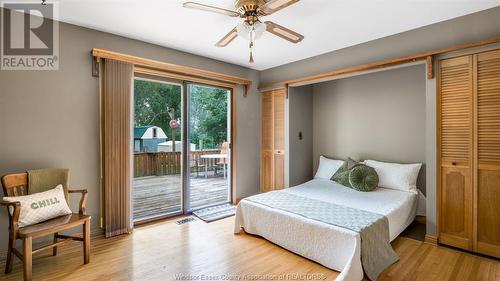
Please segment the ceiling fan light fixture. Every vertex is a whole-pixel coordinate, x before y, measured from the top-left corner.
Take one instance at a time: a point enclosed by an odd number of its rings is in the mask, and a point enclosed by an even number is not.
[[[301,0],[235,0],[235,11],[190,1],[184,3],[183,6],[186,8],[201,10],[226,15],[233,17],[239,17],[244,20],[231,30],[214,45],[217,47],[225,47],[233,41],[238,36],[243,38],[249,41],[249,49],[250,55],[249,60],[250,64],[254,62],[253,53],[254,42],[262,36],[265,31],[282,38],[292,43],[298,43],[304,39],[304,36],[292,30],[270,21],[261,22],[260,17],[270,15],[300,1]]]
[[[245,21],[237,25],[237,28],[236,26],[238,36],[239,36],[246,39],[246,40],[253,41],[261,37],[266,30],[266,26],[265,24],[260,22],[256,22],[252,25]]]

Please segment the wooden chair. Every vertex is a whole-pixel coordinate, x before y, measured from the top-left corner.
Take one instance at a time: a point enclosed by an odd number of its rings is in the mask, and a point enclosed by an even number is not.
[[[72,240],[83,242],[84,264],[89,263],[90,245],[90,216],[86,215],[87,190],[83,189],[81,190],[68,190],[68,194],[77,193],[81,194],[79,213],[59,217],[37,224],[24,227],[18,227],[18,221],[21,207],[19,202],[8,202],[0,200],[0,205],[9,207],[13,207],[12,216],[9,211],[9,237],[8,248],[5,271],[6,274],[12,272],[12,258],[14,254],[23,261],[24,275],[24,280],[32,280],[32,254],[52,248],[53,250],[53,256],[57,256],[57,247],[67,243]],[[28,175],[25,171],[24,173],[9,174],[2,177],[1,179],[3,190],[5,196],[18,196],[27,195],[28,183]],[[43,237],[43,236],[53,235],[53,243],[34,250],[32,243],[34,238]],[[57,234],[57,233],[83,225],[83,237]],[[17,239],[22,240],[23,246],[23,253],[19,252],[15,247]]]
[[[220,158],[217,160],[215,173],[218,174],[218,170],[221,169],[223,170],[223,174],[224,178],[226,178],[227,168],[227,158]],[[227,142],[223,142],[221,145],[220,154],[228,155],[229,151],[229,143]]]

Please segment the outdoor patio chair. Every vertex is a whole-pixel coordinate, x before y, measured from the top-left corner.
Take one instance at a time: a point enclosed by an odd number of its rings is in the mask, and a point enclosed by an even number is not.
[[[224,179],[226,176],[228,163],[227,162],[228,158],[227,157],[225,158],[218,158],[215,167],[215,174],[219,175],[218,174],[219,170],[221,170],[225,171],[224,175]],[[220,154],[228,155],[229,151],[229,143],[227,142],[223,142],[221,145]]]

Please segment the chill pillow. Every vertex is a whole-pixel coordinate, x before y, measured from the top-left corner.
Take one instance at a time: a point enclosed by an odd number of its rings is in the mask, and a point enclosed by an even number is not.
[[[323,156],[320,156],[320,160],[318,168],[316,173],[314,177],[316,179],[330,179],[344,163],[342,160],[330,159]]]
[[[404,164],[381,162],[373,160],[365,160],[364,163],[368,166],[374,168],[378,175],[379,179],[379,186],[384,188],[400,190],[408,192],[417,193],[416,183],[419,172],[422,165],[421,163],[411,164]]]
[[[72,213],[65,199],[63,187],[61,184],[52,189],[44,192],[35,193],[30,195],[20,196],[4,197],[3,200],[11,202],[20,202],[21,207],[18,226],[21,227],[39,223],[47,220]],[[13,208],[9,208],[12,215]]]

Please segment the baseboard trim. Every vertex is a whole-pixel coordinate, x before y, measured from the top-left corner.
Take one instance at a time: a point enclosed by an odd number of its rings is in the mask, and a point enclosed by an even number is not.
[[[435,245],[437,246],[438,242],[437,244],[437,237],[435,236],[430,235],[426,234],[424,239],[424,243],[426,243],[430,244]]]

